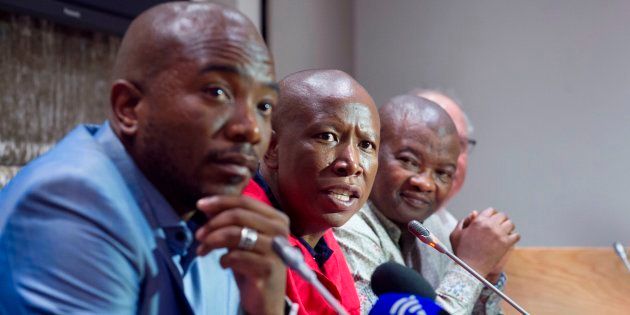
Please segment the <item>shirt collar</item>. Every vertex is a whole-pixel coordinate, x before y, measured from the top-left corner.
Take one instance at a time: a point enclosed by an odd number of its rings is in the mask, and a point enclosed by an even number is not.
[[[299,241],[308,251],[315,260],[320,267],[333,255],[333,251],[326,242],[323,236],[317,243],[314,248],[307,242],[301,237],[296,237]],[[284,212],[281,207],[279,203],[273,194],[268,183],[266,182],[261,173],[259,169],[254,176],[254,180],[264,191],[269,200],[274,208]]]
[[[281,211],[282,211],[282,209],[279,203],[273,194],[269,185],[264,178],[261,173],[258,169],[254,176],[254,180],[264,191],[272,206],[277,209]]]
[[[301,237],[297,237],[298,241],[304,246],[313,258],[321,269],[325,263],[332,255],[333,251],[328,245],[323,236],[317,243],[313,249],[308,242]]]
[[[370,201],[367,202],[369,208],[370,208],[385,229],[387,233],[394,242],[398,244],[400,240],[402,232],[400,228],[394,222],[389,219]]]

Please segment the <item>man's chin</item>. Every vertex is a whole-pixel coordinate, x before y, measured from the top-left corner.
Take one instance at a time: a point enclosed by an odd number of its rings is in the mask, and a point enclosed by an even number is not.
[[[352,216],[357,212],[355,211],[351,212],[346,212],[328,213],[323,215],[323,217],[329,228],[333,228],[340,227],[349,221]]]
[[[404,214],[400,216],[399,220],[396,220],[398,224],[406,226],[410,221],[415,220],[422,222],[432,215],[434,213],[433,209],[429,208],[430,209],[425,209],[413,208],[405,207],[405,209],[401,209],[398,213]]]
[[[424,211],[414,212],[413,216],[413,220],[417,220],[418,221],[423,222],[432,215],[432,214],[436,212],[432,210],[422,210]]]

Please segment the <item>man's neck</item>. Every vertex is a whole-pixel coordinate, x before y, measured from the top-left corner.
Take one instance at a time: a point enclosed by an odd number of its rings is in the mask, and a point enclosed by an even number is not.
[[[300,237],[302,237],[313,249],[317,244],[322,238],[326,231],[322,231],[324,232],[320,232],[309,234],[299,235],[293,234]]]

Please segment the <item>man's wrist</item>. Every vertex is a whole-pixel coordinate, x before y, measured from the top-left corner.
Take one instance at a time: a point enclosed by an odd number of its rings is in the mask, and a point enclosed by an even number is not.
[[[505,273],[501,272],[498,276],[498,278],[496,281],[492,281],[488,280],[489,281],[497,288],[500,290],[503,290],[507,281],[507,277]],[[483,298],[487,298],[492,295],[496,295],[496,293],[488,288],[484,288],[481,293],[480,297]]]
[[[490,283],[495,284],[501,280],[501,276],[504,275],[503,272],[499,272],[501,273],[493,273],[489,274],[486,278]]]

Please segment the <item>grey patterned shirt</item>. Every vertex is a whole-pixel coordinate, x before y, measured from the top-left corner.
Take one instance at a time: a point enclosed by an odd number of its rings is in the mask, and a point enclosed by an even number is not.
[[[482,284],[446,256],[422,243],[407,232],[402,232],[398,226],[387,218],[369,202],[342,227],[334,229],[335,235],[344,253],[353,276],[361,304],[362,313],[367,314],[377,299],[370,286],[371,275],[378,266],[389,261],[394,261],[408,266],[418,271],[436,289],[437,297],[436,302],[451,314],[502,314],[498,295],[487,289],[482,290]],[[457,222],[455,218],[443,208],[422,223],[451,250],[449,237]],[[502,289],[506,278],[502,276],[498,284]]]

